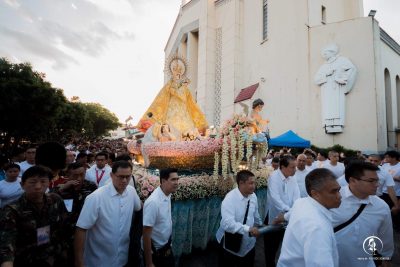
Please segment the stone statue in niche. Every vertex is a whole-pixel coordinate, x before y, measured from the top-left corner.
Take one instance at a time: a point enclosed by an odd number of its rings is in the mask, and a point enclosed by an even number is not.
[[[342,132],[345,124],[345,97],[352,89],[356,79],[357,73],[357,69],[353,63],[348,58],[338,55],[339,51],[339,47],[335,44],[330,44],[323,48],[321,52],[322,56],[326,61],[319,69],[314,78],[314,82],[321,87],[321,96],[322,122],[326,133],[338,133]]]

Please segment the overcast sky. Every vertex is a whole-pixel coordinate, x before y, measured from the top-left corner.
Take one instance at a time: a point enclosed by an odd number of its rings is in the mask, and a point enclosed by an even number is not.
[[[181,0],[37,0],[0,0],[0,57],[6,57],[13,62],[31,62],[35,70],[46,73],[48,79],[55,87],[62,88],[67,97],[79,96],[83,102],[98,102],[116,114],[122,122],[131,114],[136,123],[163,85],[164,48],[178,13]],[[364,0],[364,7],[366,16],[371,8],[378,10],[376,17],[382,27],[396,40],[400,42],[400,0]]]

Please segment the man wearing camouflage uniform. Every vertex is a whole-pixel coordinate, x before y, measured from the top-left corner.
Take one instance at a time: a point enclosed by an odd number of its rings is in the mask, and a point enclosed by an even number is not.
[[[43,267],[54,266],[65,266],[67,245],[65,233],[71,231],[64,231],[69,228],[65,221],[68,215],[62,199],[57,194],[45,194],[52,176],[51,170],[45,167],[39,166],[35,166],[28,169],[22,176],[22,186],[25,192],[16,202],[6,206],[0,215],[0,261],[1,267],[14,266],[39,266]]]

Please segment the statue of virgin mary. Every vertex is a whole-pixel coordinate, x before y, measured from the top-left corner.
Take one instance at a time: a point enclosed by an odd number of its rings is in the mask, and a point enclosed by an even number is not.
[[[166,65],[167,67],[167,71],[171,78],[160,91],[151,105],[145,113],[146,114],[152,114],[152,121],[154,124],[152,128],[153,136],[157,136],[157,132],[162,125],[169,125],[173,133],[179,137],[195,130],[204,131],[208,126],[205,116],[193,98],[188,87],[189,80],[187,79],[185,75],[187,68],[186,62],[178,56],[173,56]],[[141,122],[149,120],[145,114],[138,124],[140,129]]]

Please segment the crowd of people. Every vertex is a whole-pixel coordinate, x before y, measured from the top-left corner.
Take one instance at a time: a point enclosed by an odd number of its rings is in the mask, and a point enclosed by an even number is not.
[[[135,189],[135,180],[132,174],[132,161],[122,141],[103,141],[90,144],[61,144],[52,142],[26,147],[23,154],[15,153],[1,162],[0,171],[0,259],[1,267],[12,266],[144,266],[172,266],[176,264],[171,245],[172,239],[171,195],[177,190],[179,177],[176,169],[160,169],[160,186],[142,203]],[[221,206],[221,222],[215,238],[219,244],[219,266],[254,266],[256,238],[261,235],[260,225],[275,226],[263,235],[266,266],[355,266],[388,266],[394,250],[393,229],[399,229],[400,201],[400,153],[388,150],[384,155],[371,155],[345,159],[336,151],[316,153],[307,148],[301,154],[293,155],[287,150],[269,153],[261,164],[275,169],[268,180],[266,218],[260,218],[254,174],[248,170],[239,171],[236,176],[237,187],[226,195]]]

